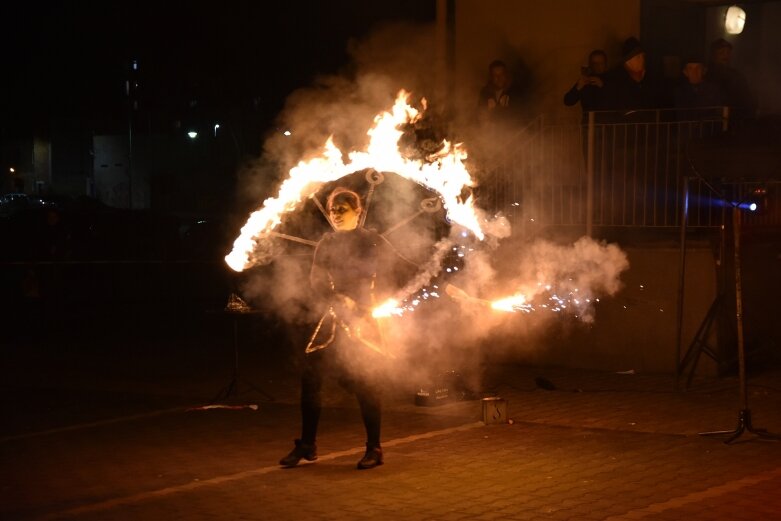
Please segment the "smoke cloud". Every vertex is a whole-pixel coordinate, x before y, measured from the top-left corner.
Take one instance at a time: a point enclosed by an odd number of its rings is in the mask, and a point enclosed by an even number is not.
[[[461,371],[475,388],[479,387],[480,369],[488,352],[511,349],[533,349],[535,336],[545,334],[545,325],[565,314],[586,323],[595,320],[597,298],[614,294],[621,288],[620,276],[628,267],[627,257],[617,246],[582,238],[569,245],[540,240],[530,243],[513,236],[509,221],[494,211],[484,210],[481,219],[487,236],[483,242],[446,221],[444,211],[418,214],[421,200],[434,195],[413,183],[387,174],[373,195],[366,225],[384,234],[400,254],[418,264],[420,269],[394,296],[404,299],[405,313],[380,320],[389,357],[381,357],[385,377],[396,378],[398,385],[428,381],[443,370]],[[313,86],[291,94],[276,126],[292,131],[289,137],[277,131],[264,143],[264,157],[243,174],[247,197],[260,201],[273,194],[292,166],[320,152],[329,135],[342,151],[363,150],[368,142],[367,132],[379,112],[391,106],[400,87],[411,90],[417,99],[425,94],[431,101],[430,125],[418,136],[421,140],[440,135],[456,139],[474,135],[478,152],[470,165],[478,175],[478,205],[491,202],[481,197],[481,185],[490,186],[491,161],[499,146],[507,146],[507,135],[500,138],[474,118],[473,106],[446,115],[442,102],[441,81],[433,73],[437,65],[432,27],[394,26],[380,30],[366,41],[352,43],[350,51],[355,61],[343,74],[318,78]],[[263,241],[254,258],[271,264],[255,267],[244,274],[243,296],[254,306],[274,313],[295,327],[310,331],[325,311],[313,301],[308,281],[314,246],[271,237]],[[330,228],[313,199],[287,215],[279,229],[283,233],[317,242]],[[363,171],[335,183],[327,184],[315,196],[322,203],[334,186],[345,185],[366,196],[369,188]],[[368,375],[378,368],[377,354],[351,357],[352,370]],[[494,300],[523,294],[527,306],[501,312],[491,307]]]

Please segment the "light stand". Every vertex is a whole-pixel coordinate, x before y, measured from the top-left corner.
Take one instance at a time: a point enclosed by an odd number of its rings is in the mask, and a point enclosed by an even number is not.
[[[745,431],[766,439],[781,439],[781,435],[769,433],[767,430],[753,427],[751,413],[748,403],[743,325],[742,306],[742,293],[740,255],[740,242],[741,210],[738,205],[733,205],[732,211],[733,223],[734,255],[737,337],[741,402],[741,409],[738,415],[738,425],[733,431],[716,431],[699,433],[703,436],[730,436],[724,443],[729,444],[737,440]]]
[[[681,358],[681,350],[683,335],[683,315],[685,295],[686,242],[689,206],[689,193],[690,179],[687,175],[682,178],[683,189],[682,194],[682,206],[680,240],[680,256],[677,313],[676,358],[675,387],[679,388],[681,375],[689,368],[685,389],[690,386],[701,355],[703,352],[721,366],[724,362],[720,348],[709,344],[710,331],[718,320],[726,299],[725,284],[725,260],[726,238],[725,229],[727,200],[723,192],[703,179],[690,160],[690,165],[695,176],[702,183],[715,195],[722,201],[721,222],[719,237],[717,267],[717,293],[706,315],[695,334],[683,358]]]
[[[257,311],[237,311],[225,310],[224,314],[232,316],[234,360],[231,379],[227,385],[221,389],[214,399],[214,402],[236,398],[242,393],[242,385],[259,394],[269,401],[274,401],[274,397],[263,390],[249,383],[241,383],[239,375],[239,355],[238,326],[239,316],[244,315],[261,314]]]

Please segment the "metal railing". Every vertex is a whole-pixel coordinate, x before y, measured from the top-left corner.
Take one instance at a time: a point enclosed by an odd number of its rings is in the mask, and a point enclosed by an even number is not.
[[[506,213],[517,226],[532,223],[544,225],[583,226],[590,235],[594,227],[642,227],[675,228],[681,225],[682,177],[690,177],[688,227],[713,227],[722,225],[724,201],[706,182],[697,178],[687,155],[689,143],[727,131],[729,127],[729,112],[725,106],[686,111],[674,110],[648,110],[625,113],[607,112],[591,112],[583,125],[549,122],[540,116],[523,131],[523,138],[490,174],[487,180],[492,186],[489,199],[496,210]],[[746,224],[781,225],[778,215],[747,215]],[[737,181],[728,191],[743,198],[756,189],[755,183]],[[774,190],[764,196],[769,204],[781,202]]]

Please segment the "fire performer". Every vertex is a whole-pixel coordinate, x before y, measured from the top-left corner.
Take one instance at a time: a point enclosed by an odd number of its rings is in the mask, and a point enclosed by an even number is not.
[[[381,413],[381,395],[375,379],[386,358],[391,356],[384,348],[381,329],[371,313],[382,293],[386,293],[417,269],[417,265],[401,256],[389,242],[376,232],[360,226],[363,209],[359,194],[344,188],[337,188],[329,195],[327,211],[335,231],[326,233],[316,246],[310,276],[310,283],[316,296],[326,309],[307,346],[301,389],[302,434],[289,454],[280,460],[280,466],[294,467],[302,460],[313,461],[317,459],[316,436],[321,410],[321,392],[324,376],[337,376],[340,385],[357,396],[367,437],[365,454],[358,463],[358,469],[370,469],[384,463],[380,441]]]

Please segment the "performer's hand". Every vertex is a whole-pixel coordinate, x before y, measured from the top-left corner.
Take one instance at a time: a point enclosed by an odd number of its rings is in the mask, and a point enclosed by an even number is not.
[[[469,304],[485,306],[485,305],[490,306],[491,302],[487,300],[470,295],[465,291],[457,287],[452,284],[448,284],[445,288],[446,294],[455,300],[464,304]]]
[[[446,294],[452,298],[456,300],[470,300],[473,298],[463,290],[457,287],[452,284],[448,284],[445,289]]]

